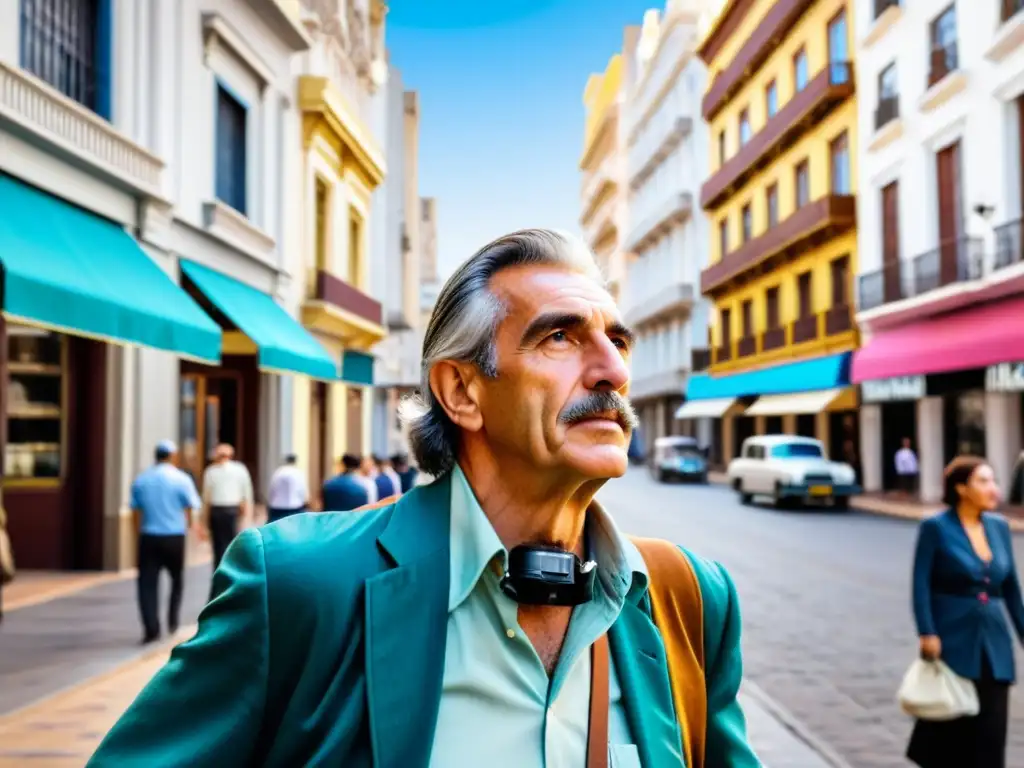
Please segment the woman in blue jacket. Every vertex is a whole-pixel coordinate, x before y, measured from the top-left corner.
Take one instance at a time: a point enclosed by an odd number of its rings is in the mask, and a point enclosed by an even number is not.
[[[1014,644],[1006,618],[1008,612],[1018,637],[1024,640],[1024,604],[1015,566],[1011,532],[1006,518],[993,512],[999,502],[999,490],[991,467],[981,458],[964,456],[954,459],[945,470],[945,500],[949,509],[921,522],[913,568],[913,605],[923,658],[940,658],[957,674],[975,682],[980,702],[980,714],[948,721],[917,721],[906,756],[922,768],[957,766],[980,768],[1005,768],[1009,686],[1015,681]]]

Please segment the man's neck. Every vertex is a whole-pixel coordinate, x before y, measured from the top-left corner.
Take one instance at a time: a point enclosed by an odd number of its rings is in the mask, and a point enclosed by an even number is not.
[[[515,459],[496,460],[492,455],[459,457],[459,464],[477,500],[505,548],[509,550],[520,544],[539,543],[554,545],[584,557],[583,532],[587,508],[604,482],[564,477],[552,478],[545,483],[536,467],[517,466]]]

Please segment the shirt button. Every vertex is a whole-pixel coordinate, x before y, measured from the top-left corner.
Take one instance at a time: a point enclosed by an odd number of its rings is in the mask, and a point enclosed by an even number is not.
[[[514,639],[515,637],[515,631],[511,628],[507,629],[506,634],[509,639]]]

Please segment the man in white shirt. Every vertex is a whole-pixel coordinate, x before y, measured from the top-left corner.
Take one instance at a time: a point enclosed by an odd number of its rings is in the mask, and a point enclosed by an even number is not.
[[[355,475],[355,479],[366,489],[370,505],[376,503],[379,499],[377,485],[375,480],[377,471],[371,457],[367,456],[360,457],[360,469]]]
[[[270,482],[267,501],[268,507],[268,522],[271,523],[288,516],[306,511],[309,498],[308,484],[304,474],[297,465],[297,455],[290,454],[284,458],[284,464],[275,471]]]
[[[215,450],[214,463],[207,467],[203,476],[203,503],[212,542],[214,569],[218,567],[225,551],[238,532],[239,520],[251,515],[254,498],[252,480],[246,465],[234,460],[234,448],[227,444],[219,444]]]
[[[896,453],[894,459],[894,465],[897,476],[899,489],[911,496],[916,490],[916,486],[919,469],[918,459],[911,446],[911,438],[903,438],[902,446]]]

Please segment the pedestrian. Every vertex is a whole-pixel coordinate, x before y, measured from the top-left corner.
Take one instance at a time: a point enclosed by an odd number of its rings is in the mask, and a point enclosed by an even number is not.
[[[245,465],[235,460],[233,446],[226,444],[219,444],[214,451],[213,463],[205,469],[203,477],[203,503],[212,544],[214,571],[218,568],[228,547],[238,533],[240,523],[251,517],[253,513],[254,494],[250,473]]]
[[[400,480],[390,468],[390,464],[388,459],[377,455],[373,455],[372,460],[375,466],[376,473],[374,478],[377,494],[377,499],[381,500],[399,496],[401,493],[401,484]]]
[[[143,759],[202,768],[229,764],[383,766],[692,766],[751,768],[760,765],[748,742],[738,696],[742,675],[738,598],[725,570],[666,542],[626,538],[593,496],[606,481],[626,473],[628,438],[637,418],[627,398],[633,334],[624,325],[591,253],[577,237],[531,229],[503,237],[464,263],[442,289],[423,341],[421,399],[403,409],[417,463],[433,480],[393,502],[367,508],[354,520],[348,515],[301,516],[286,525],[245,530],[230,552],[218,597],[206,608],[196,638],[156,675],[108,735],[89,765],[116,766]]]
[[[1008,612],[1017,636],[1024,643],[1024,605],[1015,564],[1012,537],[1007,520],[994,512],[1000,497],[992,468],[982,458],[961,455],[946,467],[944,477],[946,510],[920,523],[913,569],[913,604],[922,657],[943,660],[955,674],[975,682],[980,705],[979,715],[947,721],[917,720],[907,751],[907,758],[923,768],[971,767],[976,768],[1003,768],[1005,764],[1009,687],[1015,681],[1014,642],[1005,618]]]
[[[269,485],[267,501],[268,507],[268,523],[272,523],[285,517],[303,512],[307,509],[309,498],[308,484],[305,475],[297,465],[297,455],[290,454],[285,457],[284,462],[273,474]]]
[[[375,480],[377,472],[373,461],[370,456],[363,456],[359,458],[359,468],[354,477],[366,490],[368,498],[368,503],[375,503],[379,499],[376,481]]]
[[[346,454],[341,459],[342,471],[325,482],[322,489],[322,511],[327,512],[331,511],[342,512],[347,512],[369,503],[369,497],[366,485],[360,475],[361,459],[351,454]]]
[[[418,470],[414,467],[410,465],[408,456],[403,453],[397,453],[392,458],[392,465],[400,480],[400,489],[403,494],[409,491],[416,485]]]
[[[918,458],[911,446],[911,440],[908,436],[902,439],[901,448],[896,451],[894,458],[894,465],[897,476],[899,490],[909,496],[913,496],[916,492],[919,469]]]
[[[143,628],[143,644],[150,643],[160,639],[159,606],[159,579],[162,571],[167,570],[171,581],[171,590],[168,604],[167,623],[168,632],[173,635],[179,627],[180,606],[183,594],[187,532],[197,522],[193,519],[202,505],[193,481],[177,466],[177,447],[171,440],[163,440],[155,448],[155,464],[140,473],[131,486],[130,505],[133,511],[137,540],[137,597]]]

